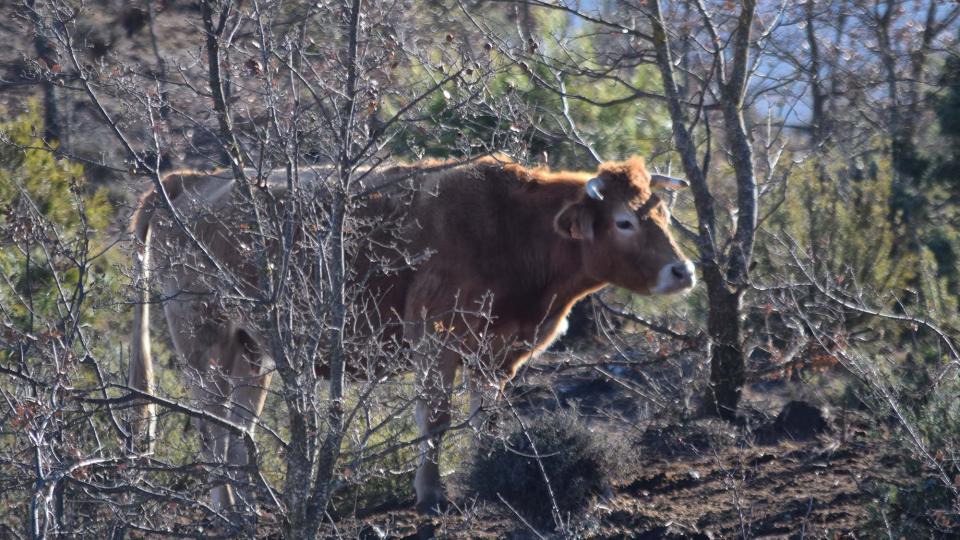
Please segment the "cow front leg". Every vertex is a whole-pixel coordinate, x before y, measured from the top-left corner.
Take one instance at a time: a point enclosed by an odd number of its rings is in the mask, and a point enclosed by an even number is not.
[[[453,381],[457,365],[457,359],[442,354],[440,362],[421,371],[421,379],[415,414],[421,438],[419,462],[415,478],[415,488],[417,496],[416,510],[422,514],[432,514],[438,512],[446,501],[440,473],[439,463],[443,432],[450,424],[450,399]]]
[[[488,431],[495,420],[492,411],[498,401],[502,388],[502,383],[492,374],[484,371],[472,370],[469,376],[468,384],[470,392],[469,407],[470,414],[469,419],[469,424],[475,435],[474,440],[478,439],[483,433]]]

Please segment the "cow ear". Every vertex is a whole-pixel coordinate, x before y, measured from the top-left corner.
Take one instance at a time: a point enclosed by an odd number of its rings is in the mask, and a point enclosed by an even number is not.
[[[560,235],[568,239],[581,240],[593,240],[593,215],[592,210],[582,203],[575,203],[567,206],[555,217],[555,228]]]

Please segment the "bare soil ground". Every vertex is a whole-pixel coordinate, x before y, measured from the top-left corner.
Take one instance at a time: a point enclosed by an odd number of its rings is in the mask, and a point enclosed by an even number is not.
[[[869,423],[864,416],[849,411],[831,422],[831,432],[806,440],[794,440],[770,417],[756,412],[758,405],[781,404],[782,396],[755,390],[748,392],[744,410],[751,411],[754,417],[738,427],[715,420],[692,420],[684,424],[651,427],[630,442],[630,449],[636,453],[637,463],[623,465],[626,472],[608,495],[598,499],[584,516],[571,516],[575,536],[588,539],[641,538],[872,538],[879,532],[871,523],[869,503],[876,498],[879,483],[902,484],[905,475],[898,463],[883,453],[883,428]],[[419,518],[411,507],[386,511],[343,526],[356,529],[362,538],[532,538],[557,536],[556,531],[534,530],[505,505],[473,500],[466,491],[447,515],[432,519]],[[543,395],[557,395],[559,387],[578,395],[577,409],[594,423],[622,422],[637,403],[616,386],[582,374],[556,378],[543,385],[532,384],[520,391],[528,397],[528,406],[543,408]],[[625,414],[610,421],[592,412],[613,409]],[[457,483],[459,479],[453,476],[447,483]]]
[[[897,482],[897,464],[885,463],[877,449],[858,435],[845,442],[826,440],[801,442],[787,441],[768,446],[731,444],[725,448],[698,448],[698,441],[685,441],[674,432],[671,441],[689,445],[689,451],[676,451],[658,443],[636,447],[643,455],[638,475],[619,484],[610,496],[597,502],[589,515],[580,517],[578,536],[597,539],[645,538],[869,538],[865,505],[873,496],[870,488],[876,481]],[[420,519],[411,509],[388,512],[366,518],[359,527],[366,538],[415,538],[431,529],[439,538],[536,538],[538,534],[551,537],[550,531],[532,531],[502,505],[465,501],[466,508],[432,520]],[[703,437],[704,431],[691,434],[694,439]]]

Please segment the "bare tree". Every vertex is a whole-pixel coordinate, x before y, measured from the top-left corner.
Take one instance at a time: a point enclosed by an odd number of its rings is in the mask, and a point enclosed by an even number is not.
[[[396,217],[386,213],[374,219],[356,212],[378,197],[369,183],[395,147],[422,156],[423,147],[460,130],[440,123],[432,133],[421,128],[439,111],[466,116],[474,110],[506,127],[510,100],[491,103],[486,83],[496,70],[479,46],[456,42],[439,31],[425,44],[413,21],[436,16],[407,2],[251,3],[204,1],[197,12],[167,4],[160,14],[152,2],[147,6],[150,36],[138,36],[137,45],[153,51],[153,61],[128,58],[118,53],[92,59],[80,29],[83,22],[103,16],[98,6],[53,0],[26,4],[16,14],[32,21],[39,43],[48,43],[61,71],[51,82],[69,80],[68,95],[94,111],[126,162],[104,163],[108,168],[129,169],[147,180],[156,194],[143,200],[140,212],[161,213],[186,242],[140,250],[135,343],[129,359],[131,385],[109,378],[119,359],[93,347],[80,354],[72,348],[82,330],[73,302],[89,302],[84,294],[63,299],[67,348],[103,376],[68,395],[81,407],[103,408],[88,412],[92,427],[104,413],[121,445],[99,444],[62,466],[40,452],[36,457],[37,484],[31,508],[33,536],[70,532],[71,515],[82,510],[63,504],[64,488],[89,499],[98,513],[115,508],[111,532],[169,533],[174,515],[201,528],[205,522],[224,534],[253,531],[258,507],[272,517],[266,524],[296,538],[317,538],[339,492],[369,473],[368,464],[423,443],[396,426],[417,400],[417,388],[400,391],[384,385],[385,375],[410,369],[411,356],[381,337],[397,329],[371,315],[367,283],[376,273],[404,271],[419,255],[385,245],[369,246],[370,238],[389,239]],[[188,396],[157,379],[149,352],[149,305],[208,310],[261,330],[264,358],[247,359],[260,372],[250,375],[200,357],[172,360],[200,390]],[[238,186],[237,216],[189,213],[173,205],[173,183],[161,171],[166,159],[189,155],[196,167],[226,166],[225,176]],[[199,456],[169,446],[174,417],[187,418],[201,432]],[[182,268],[200,269],[200,278],[182,291],[156,290],[152,282]],[[157,45],[157,32],[177,24],[195,47],[163,52]],[[286,406],[280,422],[258,418],[275,371],[281,381],[272,398]],[[220,321],[209,319],[194,327],[179,327],[172,318],[175,340],[207,340]],[[204,232],[212,221],[229,231],[230,254]],[[72,472],[94,466],[104,471],[97,481],[72,483]],[[282,449],[282,472],[264,468],[271,449]],[[248,258],[254,271],[244,274],[227,262],[236,253]],[[464,141],[465,159],[490,152],[487,145]],[[361,271],[354,260],[376,253],[378,258]],[[397,174],[392,181],[401,193],[409,175]],[[128,425],[121,422],[121,409],[132,407]],[[176,508],[170,516],[156,511],[158,504]],[[48,437],[47,424],[38,423],[37,437]],[[203,472],[203,482],[188,480],[194,469]],[[439,15],[438,28],[453,27]],[[167,475],[181,479],[171,484],[159,478]],[[501,141],[496,127],[490,142]],[[89,263],[80,258],[81,274]]]
[[[714,199],[707,184],[705,172],[710,160],[709,140],[703,166],[698,158],[697,145],[692,138],[690,116],[676,87],[668,22],[658,3],[654,3],[649,15],[653,31],[653,44],[673,124],[674,138],[684,169],[691,181],[697,208],[701,263],[710,301],[708,331],[713,343],[711,378],[714,405],[720,417],[733,418],[744,379],[744,358],[741,313],[742,296],[749,286],[749,275],[757,223],[758,192],[750,130],[744,118],[748,87],[755,61],[751,60],[757,12],[756,2],[746,1],[731,27],[728,36],[722,37],[713,13],[701,2],[696,6],[709,36],[707,51],[713,57],[705,62],[706,71],[697,74],[702,81],[716,81],[729,160],[736,179],[736,200],[735,227],[730,241],[718,242]],[[701,90],[703,96],[712,89],[707,87]]]
[[[694,239],[709,300],[707,328],[711,346],[711,383],[709,411],[724,418],[733,418],[744,379],[743,295],[749,290],[755,236],[758,224],[759,197],[777,182],[779,151],[783,146],[782,131],[768,132],[760,153],[755,152],[757,126],[751,114],[758,100],[783,89],[766,79],[758,81],[758,71],[764,67],[765,50],[781,23],[785,4],[772,4],[760,9],[755,2],[746,2],[736,15],[720,3],[682,2],[663,7],[659,2],[636,2],[593,11],[564,3],[534,2],[521,3],[568,14],[610,36],[608,45],[595,53],[577,51],[570,45],[559,58],[532,54],[503,41],[504,47],[517,57],[526,57],[557,73],[553,80],[534,72],[533,81],[557,94],[562,100],[583,100],[601,108],[653,99],[665,106],[672,125],[672,149],[668,155],[678,157],[693,192],[697,221],[697,232],[689,231],[688,237]],[[598,101],[569,90],[561,83],[566,77],[602,81],[620,87],[620,96]],[[722,168],[713,159],[718,145],[732,170],[732,197],[718,196],[719,187],[708,179],[721,173]],[[653,66],[660,77],[662,92],[636,85],[633,74],[644,66]],[[570,138],[590,146],[568,115],[567,128]],[[730,226],[721,214],[729,212]],[[553,38],[566,45],[563,35]]]

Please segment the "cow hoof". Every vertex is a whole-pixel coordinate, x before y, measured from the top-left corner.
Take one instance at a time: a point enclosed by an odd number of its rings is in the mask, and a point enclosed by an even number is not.
[[[428,516],[434,516],[443,514],[447,512],[451,506],[449,500],[441,494],[417,502],[415,508],[419,515]]]
[[[415,536],[416,540],[436,540],[437,536],[436,531],[436,524],[431,520],[419,524],[417,528],[417,532]]]

